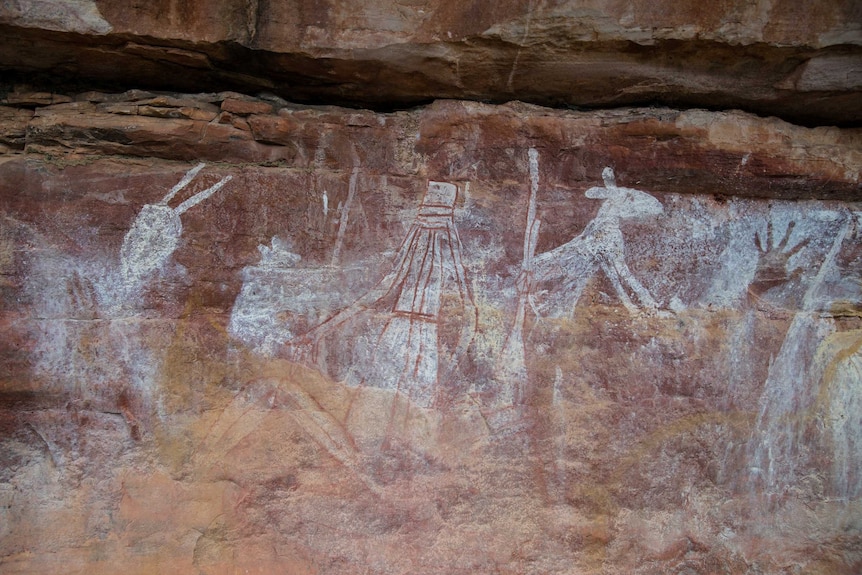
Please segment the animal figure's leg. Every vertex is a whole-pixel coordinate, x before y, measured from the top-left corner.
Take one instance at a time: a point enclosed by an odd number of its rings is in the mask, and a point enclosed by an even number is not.
[[[603,262],[601,264],[602,269],[610,280],[619,297],[623,304],[630,313],[635,313],[638,311],[638,307],[633,303],[622,285],[621,277],[625,277],[625,270],[621,273],[613,263],[614,262]]]
[[[575,309],[588,281],[594,275],[596,267],[593,265],[586,267],[587,273],[580,273],[574,276],[570,296],[572,299],[570,316],[574,317]]]
[[[629,297],[623,286],[623,280],[635,294],[643,306],[653,309],[657,309],[658,305],[647,289],[633,275],[621,257],[614,257],[607,261],[603,261],[602,266],[612,283],[624,305],[632,314],[638,310]]]
[[[658,304],[649,292],[630,271],[624,262],[620,262],[624,268],[625,273],[621,275],[626,281],[631,289],[636,295],[643,306],[653,309],[658,309]]]
[[[533,258],[532,265],[533,269],[524,283],[528,289],[532,283],[548,282],[555,281],[554,288],[551,297],[545,307],[558,310],[565,309],[569,306],[571,316],[574,315],[575,308],[588,282],[596,272],[599,266],[599,261],[582,235],[551,251],[543,253]]]

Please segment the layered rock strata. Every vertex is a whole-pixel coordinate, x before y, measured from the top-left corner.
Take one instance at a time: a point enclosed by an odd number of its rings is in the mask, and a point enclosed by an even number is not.
[[[669,0],[598,1],[594,0],[471,2],[436,0],[431,2],[343,0],[262,1],[254,0],[131,3],[113,0],[15,1],[0,7],[0,69],[15,80],[103,89],[117,86],[194,92],[230,89],[250,93],[268,91],[293,101],[397,109],[448,97],[499,102],[518,100],[553,106],[603,107],[659,104],[680,107],[737,108],[807,124],[859,125],[862,115],[862,10],[855,0],[727,0],[715,6]]]

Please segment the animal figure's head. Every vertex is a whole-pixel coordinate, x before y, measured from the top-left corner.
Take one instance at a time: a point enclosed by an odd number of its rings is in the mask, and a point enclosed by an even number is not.
[[[606,167],[601,174],[606,187],[592,187],[585,192],[585,196],[592,199],[601,199],[606,200],[600,209],[600,215],[607,217],[616,217],[620,219],[627,219],[641,216],[654,215],[661,213],[663,209],[662,205],[656,198],[645,192],[630,188],[620,187],[616,185],[614,173],[610,167]]]

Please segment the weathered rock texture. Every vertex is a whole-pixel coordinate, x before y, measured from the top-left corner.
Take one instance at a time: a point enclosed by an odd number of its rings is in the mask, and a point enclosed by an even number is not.
[[[739,112],[634,108],[591,112],[560,111],[518,103],[500,106],[450,100],[407,112],[389,113],[291,105],[232,93],[160,94],[133,92],[69,95],[11,93],[2,112],[4,153],[0,167],[0,301],[2,308],[0,567],[4,573],[641,573],[857,573],[862,565],[862,425],[859,202],[862,132],[832,128],[804,128]],[[528,220],[537,233],[524,246]]]
[[[13,0],[0,6],[0,67],[19,81],[76,83],[88,87],[128,86],[185,91],[232,89],[252,93],[267,90],[293,101],[370,106],[389,109],[425,103],[437,98],[465,98],[501,102],[515,99],[539,104],[591,107],[653,104],[743,109],[809,124],[860,124],[862,114],[862,4],[854,0],[727,0],[711,4],[674,0],[503,0],[494,2],[464,1],[298,0],[292,1],[230,0],[128,2],[113,0]]]
[[[626,575],[669,574],[854,575],[862,571],[862,81],[860,7],[855,1],[533,2],[144,2],[15,0],[0,7],[0,400],[0,574],[459,574]]]

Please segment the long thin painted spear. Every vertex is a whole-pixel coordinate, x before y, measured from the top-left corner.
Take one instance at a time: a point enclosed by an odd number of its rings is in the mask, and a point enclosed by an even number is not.
[[[513,388],[512,404],[520,404],[523,400],[527,375],[525,357],[525,347],[523,339],[523,328],[526,316],[526,310],[529,299],[529,281],[520,293],[514,322],[503,349],[498,374],[511,381]],[[536,209],[539,178],[538,169],[538,151],[531,147],[528,151],[530,179],[530,191],[524,240],[524,252],[521,269],[523,274],[527,275],[532,269],[532,262],[537,244],[540,222],[536,217]]]

